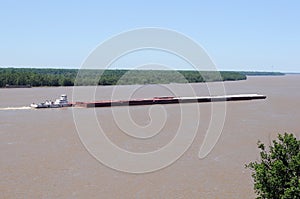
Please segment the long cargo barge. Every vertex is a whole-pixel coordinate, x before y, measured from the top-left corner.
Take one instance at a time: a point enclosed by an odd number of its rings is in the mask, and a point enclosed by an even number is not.
[[[170,104],[191,103],[201,103],[212,102],[233,101],[240,101],[251,100],[266,99],[266,95],[252,94],[241,94],[237,95],[233,95],[215,96],[205,96],[199,97],[201,96],[191,97],[178,97],[168,96],[162,97],[146,98],[142,99],[122,100],[106,100],[91,102],[78,102],[72,103],[72,106],[77,107],[91,108],[94,107],[103,107],[124,106],[130,106],[145,105],[166,104]]]

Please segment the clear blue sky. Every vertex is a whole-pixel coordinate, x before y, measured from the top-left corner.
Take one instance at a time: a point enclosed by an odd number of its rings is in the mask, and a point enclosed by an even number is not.
[[[86,56],[101,42],[117,33],[136,28],[145,27],[158,27],[176,30],[190,37],[203,46],[215,62],[219,70],[248,70],[296,72],[300,72],[300,1],[263,1],[259,0],[239,1],[169,1],[165,0],[139,1],[60,1],[56,0],[48,1],[18,1],[10,0],[0,1],[0,28],[1,32],[0,43],[0,66],[67,67],[78,68]]]

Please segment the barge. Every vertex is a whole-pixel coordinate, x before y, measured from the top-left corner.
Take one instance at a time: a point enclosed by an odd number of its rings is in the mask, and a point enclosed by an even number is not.
[[[212,102],[233,101],[239,101],[252,100],[265,99],[266,97],[265,95],[253,94],[242,94],[234,95],[214,96],[210,96],[180,97],[168,96],[149,98],[136,99],[126,100],[104,100],[92,102],[81,102],[69,103],[66,95],[62,94],[59,99],[57,99],[53,102],[48,100],[44,102],[37,104],[33,103],[29,106],[32,108],[51,108],[74,107],[81,107],[85,108],[100,107],[128,106],[152,105],[159,104],[170,104],[193,103],[203,103]]]
[[[218,96],[188,97],[180,97],[166,96],[162,97],[146,98],[141,99],[123,100],[106,100],[91,102],[77,102],[73,104],[71,106],[88,108],[97,107],[103,107],[124,106],[130,106],[145,105],[166,104],[170,104],[191,103],[199,103],[212,102],[233,101],[240,101],[251,100],[266,99],[266,95],[252,94],[241,94],[237,95],[230,95]]]

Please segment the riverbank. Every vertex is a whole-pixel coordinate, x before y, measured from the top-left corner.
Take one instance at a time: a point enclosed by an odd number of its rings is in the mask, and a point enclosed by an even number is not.
[[[88,70],[66,69],[51,69],[29,68],[0,68],[0,87],[5,87],[6,85],[15,86],[15,87],[20,86],[29,85],[33,87],[48,86],[70,86],[107,85],[119,85],[150,84],[186,83],[210,82],[217,81],[228,81],[245,80],[247,76],[236,72],[222,71],[218,72],[214,71],[188,71],[180,70],[176,71],[160,70]]]

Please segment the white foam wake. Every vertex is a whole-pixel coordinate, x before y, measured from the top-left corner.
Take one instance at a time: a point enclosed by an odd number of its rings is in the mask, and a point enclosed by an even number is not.
[[[0,108],[0,110],[27,110],[32,108],[28,106],[24,106],[22,107],[12,107]]]

